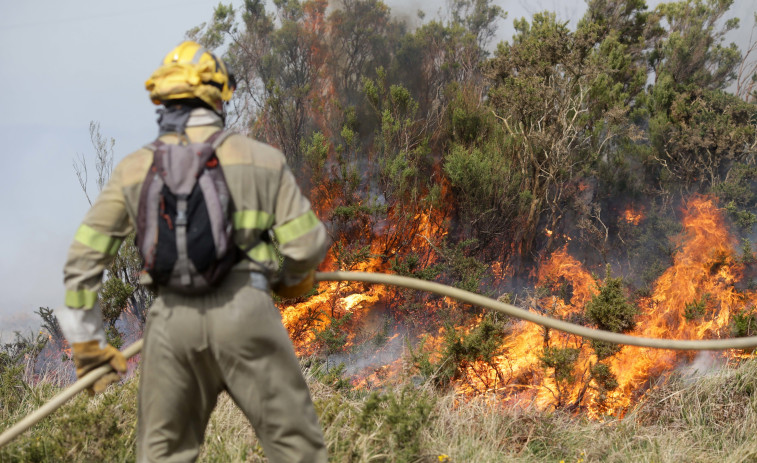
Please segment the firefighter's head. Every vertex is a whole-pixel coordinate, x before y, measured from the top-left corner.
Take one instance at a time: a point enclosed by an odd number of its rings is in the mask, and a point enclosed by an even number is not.
[[[192,101],[201,102],[220,114],[223,110],[223,103],[231,99],[235,86],[235,81],[223,61],[194,41],[185,41],[166,55],[158,69],[154,71],[145,84],[146,89],[150,92],[150,99],[157,105],[163,104],[168,105],[174,102]]]

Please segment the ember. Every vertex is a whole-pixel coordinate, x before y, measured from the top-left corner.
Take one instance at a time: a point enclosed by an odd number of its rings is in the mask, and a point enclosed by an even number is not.
[[[645,218],[643,209],[635,209],[632,207],[630,207],[624,211],[623,216],[624,220],[628,223],[632,225],[638,225]]]

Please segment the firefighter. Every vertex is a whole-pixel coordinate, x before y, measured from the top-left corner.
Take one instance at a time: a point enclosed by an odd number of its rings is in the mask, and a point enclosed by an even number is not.
[[[208,420],[221,391],[227,391],[252,424],[270,462],[325,462],[327,458],[321,429],[290,340],[271,297],[270,288],[285,298],[304,294],[314,285],[314,270],[324,257],[328,246],[326,230],[299,189],[281,151],[237,133],[230,136],[215,150],[233,200],[234,242],[244,255],[217,287],[201,295],[186,294],[158,284],[145,331],[138,402],[137,457],[139,462],[187,462],[196,460]],[[65,305],[56,312],[63,333],[71,344],[78,377],[107,362],[118,372],[126,371],[126,363],[119,351],[107,343],[97,298],[103,273],[115,257],[122,241],[135,229],[141,186],[153,161],[153,151],[143,148],[122,159],[77,231],[64,268]],[[159,140],[167,144],[201,142],[224,127],[224,103],[231,99],[235,84],[224,62],[197,44],[188,40],[171,51],[145,84],[153,102],[165,108],[159,110]],[[115,372],[94,383],[93,392],[100,392],[120,377]],[[273,243],[283,257],[281,268]],[[151,284],[145,273],[143,283]]]

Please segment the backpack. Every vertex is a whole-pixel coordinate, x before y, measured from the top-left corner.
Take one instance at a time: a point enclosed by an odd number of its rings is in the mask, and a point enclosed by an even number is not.
[[[215,151],[231,133],[219,130],[203,142],[173,145],[158,140],[145,147],[153,152],[153,161],[141,189],[138,207],[135,243],[144,261],[143,271],[151,277],[153,284],[166,286],[182,293],[197,294],[208,292],[221,281],[235,263],[241,259],[241,254],[234,243],[231,217],[233,206],[229,189]]]

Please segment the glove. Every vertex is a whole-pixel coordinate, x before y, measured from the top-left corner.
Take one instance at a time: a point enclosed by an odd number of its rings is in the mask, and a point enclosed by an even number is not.
[[[100,343],[96,339],[92,341],[73,343],[73,356],[76,369],[77,377],[80,378],[101,365],[108,364],[115,370],[106,374],[97,380],[88,390],[91,395],[102,392],[112,383],[119,381],[120,377],[118,373],[125,373],[127,369],[126,359],[120,351],[108,343],[104,348],[100,348]]]
[[[286,286],[280,281],[273,286],[273,292],[283,299],[294,298],[304,295],[314,286],[314,280],[315,270],[311,270],[305,277],[303,280],[298,283],[291,286]]]

